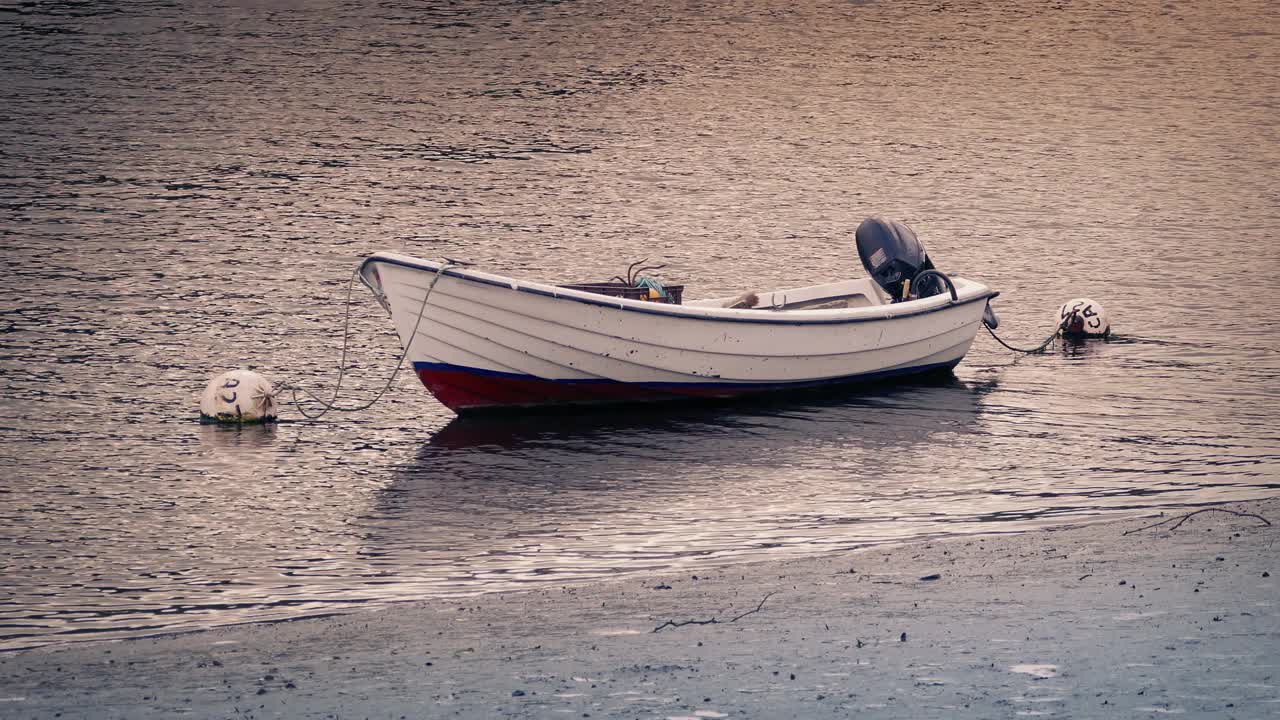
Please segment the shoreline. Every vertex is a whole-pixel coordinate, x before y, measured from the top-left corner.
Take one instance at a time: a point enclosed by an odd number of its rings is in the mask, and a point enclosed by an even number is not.
[[[1210,508],[1176,525],[1151,516],[1006,534],[955,537],[838,554],[719,567],[704,574],[639,574],[602,582],[389,606],[349,614],[235,626],[131,640],[66,644],[0,654],[0,715],[7,717],[418,717],[762,717],[1133,716],[1180,713],[1217,717],[1280,717],[1280,618],[1273,552],[1280,528],[1223,509],[1280,520],[1280,498]]]
[[[17,653],[55,650],[89,645],[169,638],[219,630],[323,619],[373,612],[391,611],[427,603],[464,603],[474,598],[519,594],[567,586],[578,588],[625,582],[639,578],[686,574],[704,574],[763,564],[808,561],[833,556],[847,556],[930,543],[947,542],[981,536],[988,537],[1015,535],[1111,523],[1142,516],[1125,516],[1117,513],[1043,519],[1034,524],[1008,523],[1013,529],[945,531],[859,542],[796,554],[783,553],[745,559],[732,555],[719,557],[705,565],[655,568],[534,582],[514,583],[502,588],[485,588],[443,595],[428,595],[415,599],[361,599],[352,603],[319,608],[308,614],[253,617],[205,624],[177,625],[146,625],[146,620],[135,617],[134,622],[142,622],[147,631],[135,631],[125,628],[118,633],[91,629],[65,633],[32,634],[24,637],[36,643],[29,646],[0,646],[0,658]],[[1212,506],[1231,507],[1259,499],[1215,501]],[[1152,507],[1143,509],[1149,513],[1170,511]],[[1177,506],[1178,511],[1201,506]]]

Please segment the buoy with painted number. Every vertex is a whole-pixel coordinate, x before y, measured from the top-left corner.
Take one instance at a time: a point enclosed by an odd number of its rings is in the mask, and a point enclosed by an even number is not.
[[[1111,329],[1108,315],[1104,307],[1088,298],[1075,298],[1062,305],[1059,311],[1059,321],[1062,325],[1062,332],[1065,337],[1078,339],[1091,338],[1108,338]]]
[[[253,371],[241,369],[222,373],[211,380],[204,391],[200,405],[201,421],[206,423],[249,424],[269,422],[276,420],[277,407],[272,384],[263,376]]]

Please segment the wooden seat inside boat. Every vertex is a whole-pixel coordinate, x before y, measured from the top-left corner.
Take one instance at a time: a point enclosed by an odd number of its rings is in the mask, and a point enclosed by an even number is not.
[[[779,311],[841,309],[876,306],[885,304],[885,298],[877,286],[867,277],[833,283],[783,290],[751,292],[736,296],[690,301],[689,306],[734,308]]]

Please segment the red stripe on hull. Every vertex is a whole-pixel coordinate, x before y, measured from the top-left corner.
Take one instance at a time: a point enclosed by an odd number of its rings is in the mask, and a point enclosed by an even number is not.
[[[599,382],[580,383],[509,377],[435,368],[421,368],[417,373],[428,390],[443,404],[455,411],[471,409],[521,406],[656,401],[680,398],[722,398],[764,390],[755,386],[741,388],[698,386],[683,388],[669,386],[657,387],[634,384]]]
[[[448,367],[432,366],[418,367],[417,372],[424,385],[440,402],[456,412],[489,408],[622,403],[698,398],[731,398],[788,389],[799,389],[836,384],[873,382],[892,379],[907,375],[951,370],[958,364],[958,360],[934,365],[911,367],[812,382],[799,382],[779,384],[635,384],[605,381],[578,382],[545,380],[529,376],[508,375]]]

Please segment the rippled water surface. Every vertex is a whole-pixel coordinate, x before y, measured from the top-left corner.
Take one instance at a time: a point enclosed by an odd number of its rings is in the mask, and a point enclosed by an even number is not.
[[[1275,494],[1280,478],[1280,320],[1279,25],[1268,2],[711,3],[473,2],[420,6],[401,3],[0,2],[0,236],[6,280],[0,288],[0,649],[324,613],[354,606],[841,550],[946,533],[994,532]],[[558,281],[602,279],[645,257],[670,263],[665,276],[695,298],[862,275],[850,233],[867,214],[899,216],[918,230],[940,267],[998,288],[1006,338],[1029,345],[1045,334],[1061,301],[1086,294],[1110,307],[1118,339],[1016,358],[982,335],[953,379],[718,407],[647,408],[568,416],[456,420],[405,373],[382,404],[357,416],[230,431],[194,422],[202,385],[220,370],[245,365],[322,390],[333,380],[350,269],[374,250],[469,258],[498,273]],[[353,402],[382,385],[400,349],[380,308],[361,291],[353,308]]]

